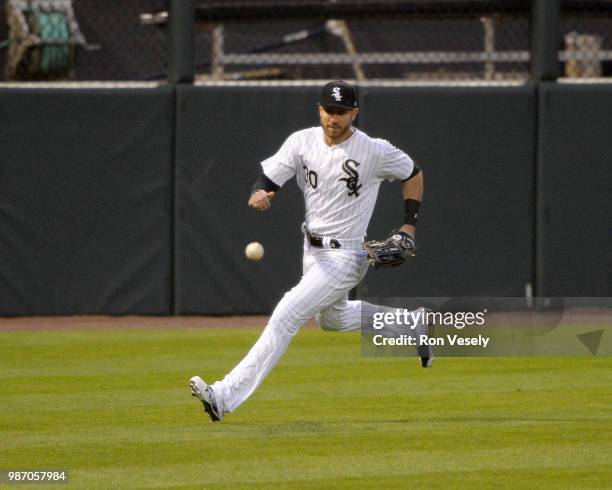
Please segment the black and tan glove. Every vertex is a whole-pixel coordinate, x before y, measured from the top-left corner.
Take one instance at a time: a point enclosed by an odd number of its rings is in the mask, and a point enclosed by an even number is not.
[[[416,255],[415,239],[407,233],[397,230],[392,232],[390,236],[383,241],[372,240],[364,243],[363,248],[367,254],[370,265],[376,269],[386,267],[394,267],[403,264],[411,257]]]

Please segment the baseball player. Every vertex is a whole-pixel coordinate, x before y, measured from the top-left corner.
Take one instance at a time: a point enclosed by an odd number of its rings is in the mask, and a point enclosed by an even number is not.
[[[333,81],[323,87],[319,103],[320,126],[298,131],[289,136],[277,153],[261,163],[263,171],[253,186],[248,205],[258,211],[269,210],[275,193],[290,179],[295,177],[305,199],[303,275],[297,285],[285,294],[276,307],[262,334],[244,358],[221,380],[209,385],[196,375],[190,379],[192,394],[198,398],[213,421],[221,421],[226,413],[235,411],[255,390],[281,358],[293,337],[308,319],[314,317],[324,330],[343,331],[358,331],[376,312],[394,310],[362,301],[348,301],[348,294],[364,277],[368,268],[368,257],[363,248],[365,235],[374,207],[380,183],[384,180],[400,180],[405,201],[405,218],[399,229],[383,243],[401,259],[414,254],[415,227],[423,191],[423,173],[408,155],[384,140],[372,138],[352,125],[358,113],[356,89],[344,81]],[[420,346],[418,352],[423,368],[431,365],[430,347]],[[416,334],[427,333],[427,322],[414,325]]]

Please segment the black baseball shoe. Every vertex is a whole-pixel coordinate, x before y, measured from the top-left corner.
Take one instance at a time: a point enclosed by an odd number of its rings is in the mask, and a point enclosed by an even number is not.
[[[419,356],[421,362],[421,366],[424,368],[427,368],[432,366],[432,357],[420,356]]]
[[[424,368],[432,367],[433,355],[433,348],[428,343],[420,343],[421,335],[426,335],[429,339],[429,324],[427,318],[427,313],[431,312],[431,310],[427,308],[421,307],[417,311],[423,311],[423,317],[419,316],[419,320],[415,326],[415,333],[417,336],[417,354],[421,362],[421,366]]]
[[[212,387],[205,382],[198,376],[195,376],[190,379],[190,384],[192,392],[192,396],[197,397],[202,403],[206,412],[210,417],[213,422],[221,421],[224,415],[218,405],[216,396]]]

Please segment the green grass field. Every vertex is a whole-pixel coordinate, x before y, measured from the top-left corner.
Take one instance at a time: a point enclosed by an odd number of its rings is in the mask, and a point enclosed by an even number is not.
[[[438,358],[432,370],[421,369],[416,358],[361,358],[359,335],[324,332],[309,328],[300,332],[279,365],[250,400],[219,424],[210,423],[198,401],[190,396],[188,380],[195,373],[212,382],[233,366],[257,338],[258,329],[146,329],[78,330],[0,333],[0,469],[68,469],[71,488],[236,488],[240,487],[327,488],[609,488],[612,483],[612,358]]]

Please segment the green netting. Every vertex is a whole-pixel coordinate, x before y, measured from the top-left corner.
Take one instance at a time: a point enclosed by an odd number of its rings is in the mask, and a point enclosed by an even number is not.
[[[42,75],[49,75],[66,72],[70,64],[70,42],[71,36],[67,19],[64,13],[60,12],[39,12],[30,12],[28,19],[33,31],[41,38],[41,45],[38,49],[38,62],[37,71]]]

